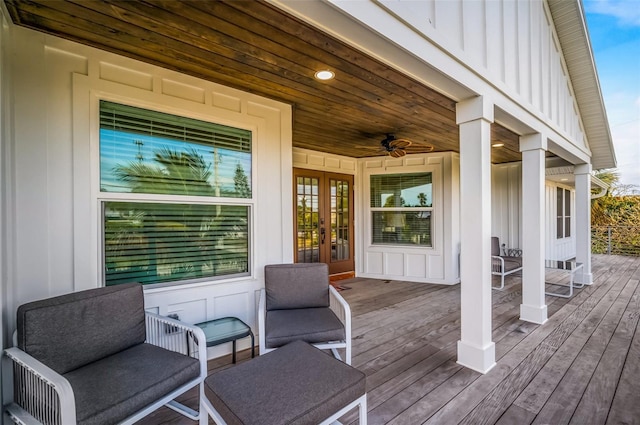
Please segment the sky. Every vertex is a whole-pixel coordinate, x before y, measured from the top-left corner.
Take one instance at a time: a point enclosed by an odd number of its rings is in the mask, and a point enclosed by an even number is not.
[[[616,154],[620,183],[624,185],[635,185],[635,192],[640,194],[640,0],[583,0],[591,42]]]

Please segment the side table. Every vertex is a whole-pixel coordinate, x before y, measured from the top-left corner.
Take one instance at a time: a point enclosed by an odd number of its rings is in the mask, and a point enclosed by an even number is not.
[[[235,317],[225,317],[195,324],[199,327],[203,329],[206,339],[207,347],[219,345],[228,342],[232,342],[232,362],[236,364],[236,340],[251,336],[251,355],[254,359],[255,353],[254,334],[249,326],[241,320]]]
[[[564,294],[556,292],[544,292],[548,295],[565,298],[570,298],[573,294],[574,288],[579,289],[585,286],[584,284],[574,283],[575,273],[583,267],[584,264],[574,261],[545,260],[545,269],[548,269],[558,271],[562,271],[569,275],[569,284],[545,282],[545,284],[560,286],[566,286],[570,288],[568,294]]]

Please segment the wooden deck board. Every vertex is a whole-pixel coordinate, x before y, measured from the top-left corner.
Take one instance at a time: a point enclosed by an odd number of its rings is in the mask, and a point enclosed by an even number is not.
[[[542,326],[519,320],[519,308],[521,301],[521,276],[509,276],[504,291],[493,291],[493,340],[496,344],[497,367],[483,375],[456,364],[456,344],[460,337],[460,286],[445,286],[356,278],[339,282],[350,288],[341,293],[351,305],[353,321],[353,364],[367,374],[369,423],[403,425],[426,424],[482,424],[521,425],[542,423],[559,424],[640,424],[640,262],[640,258],[597,255],[593,257],[594,284],[577,290],[572,298],[546,297],[549,321]],[[140,424],[186,425],[195,423],[163,407]],[[209,362],[210,371],[230,367],[230,356]],[[193,391],[181,398],[190,406],[197,407],[198,393]],[[357,424],[357,416],[353,411],[340,419],[345,424]],[[249,351],[239,352],[239,361],[249,360]]]
[[[526,389],[520,395],[514,404],[532,412],[538,414],[549,397],[577,356],[579,352],[593,332],[594,327],[602,318],[613,301],[611,291],[608,292],[609,297],[608,301],[602,298],[602,293],[606,288],[607,282],[603,282],[600,287],[590,298],[590,303],[585,305],[585,309],[591,309],[590,313],[586,319],[556,352],[550,360]],[[596,303],[600,298],[601,302],[592,309],[592,304]],[[624,284],[624,279],[617,279],[620,285]]]
[[[595,329],[569,369],[545,404],[533,424],[568,424],[587,387],[600,360],[622,316],[621,306],[623,309],[628,303],[628,295],[625,300],[628,284],[611,306],[607,313]]]
[[[639,400],[640,388],[640,347],[640,323],[637,323],[632,342],[627,353],[625,363],[615,393],[614,399],[607,418],[606,424],[633,424],[639,422],[640,414],[640,404]]]
[[[578,425],[590,422],[604,423],[607,418],[619,379],[637,326],[640,313],[640,290],[638,286],[638,280],[630,280],[626,288],[634,288],[634,293],[627,305],[616,330],[599,362],[586,390],[581,399],[570,423]]]

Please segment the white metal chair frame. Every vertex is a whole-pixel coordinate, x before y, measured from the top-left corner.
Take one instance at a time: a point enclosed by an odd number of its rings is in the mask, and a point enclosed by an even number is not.
[[[3,376],[8,376],[8,367],[13,366],[14,381],[17,377],[27,385],[30,396],[21,400],[20,394],[13,394],[17,399],[6,407],[5,411],[16,424],[31,424],[40,423],[48,425],[66,425],[76,423],[75,399],[72,388],[67,379],[20,349],[14,347],[5,350],[5,355],[3,361],[5,369]],[[198,377],[177,388],[170,393],[124,420],[121,424],[132,424],[164,405],[181,414],[204,425],[208,423],[207,413],[202,409],[198,412],[173,400],[178,396],[196,386],[200,386],[200,397],[204,399],[204,389],[203,382],[207,374],[206,338],[202,330],[196,326],[191,326],[177,320],[146,312],[146,343],[190,356],[200,361],[200,372]],[[172,330],[169,336],[166,331],[168,326]]]
[[[492,286],[492,289],[501,290],[503,289],[505,284],[504,279],[505,281],[505,276],[518,272],[522,270],[522,266],[514,268],[514,269],[506,271],[505,266],[505,259],[499,256],[491,256],[492,260],[492,275],[496,275],[501,277],[501,286]]]
[[[367,395],[366,393],[352,402],[318,424],[321,425],[331,425],[340,424],[337,420],[358,405],[359,420],[358,421],[359,425],[367,425]],[[206,411],[212,418],[216,425],[227,425],[227,423],[215,409],[209,400],[204,397],[201,400],[200,409]]]
[[[339,348],[345,348],[345,357],[344,362],[350,365],[352,356],[351,337],[351,311],[349,305],[333,286],[329,285],[330,305],[329,307],[343,324],[345,329],[345,340],[339,341],[331,341],[311,344],[320,349],[330,349],[336,359],[343,360],[337,350]],[[260,355],[265,354],[277,348],[266,348],[265,324],[266,310],[266,292],[264,288],[261,290],[258,311],[258,321],[259,341]]]

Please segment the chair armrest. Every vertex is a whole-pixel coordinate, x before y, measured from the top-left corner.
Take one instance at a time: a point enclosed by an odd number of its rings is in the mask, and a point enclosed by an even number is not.
[[[351,319],[351,314],[350,307],[346,301],[338,292],[333,286],[329,286],[330,302],[330,308],[343,323],[346,324],[346,321]]]
[[[333,286],[329,285],[330,303],[330,308],[341,321],[344,325],[345,329],[346,350],[345,361],[347,364],[351,364],[351,312],[349,304],[346,301]]]
[[[492,272],[503,273],[505,269],[504,268],[504,260],[502,257],[493,255],[491,256],[492,260]]]
[[[146,312],[146,342],[153,345],[172,351],[180,353],[199,360],[200,361],[201,375],[202,379],[207,376],[207,351],[206,338],[202,329],[198,326],[190,325],[178,320],[152,313]]]
[[[14,402],[7,407],[7,413],[11,416],[23,421],[21,423],[28,423],[32,419],[43,423],[47,418],[51,424],[51,418],[58,418],[61,424],[69,424],[76,423],[75,399],[71,385],[66,378],[28,354],[17,348],[5,349],[3,363],[13,366],[14,392],[13,396]],[[10,376],[9,371],[5,369],[3,376]]]
[[[261,288],[260,295],[258,307],[258,324],[259,354],[261,355],[266,353],[266,337],[265,330],[266,308],[266,292],[264,288]]]

